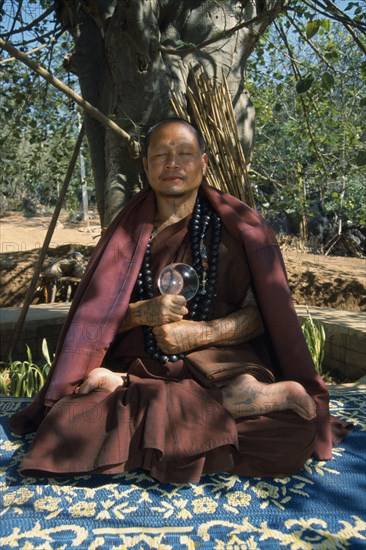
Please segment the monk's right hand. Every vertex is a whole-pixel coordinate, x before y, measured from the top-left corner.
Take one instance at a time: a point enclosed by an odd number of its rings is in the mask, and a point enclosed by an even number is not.
[[[188,315],[188,310],[186,306],[186,299],[180,295],[163,295],[133,303],[130,303],[127,314],[121,328],[122,332],[138,326],[145,325],[150,327],[163,325],[182,320],[184,315]]]

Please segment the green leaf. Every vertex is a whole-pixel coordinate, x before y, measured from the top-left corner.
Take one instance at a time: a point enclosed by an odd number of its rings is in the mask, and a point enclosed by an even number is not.
[[[331,21],[328,19],[323,19],[321,22],[321,27],[327,32],[329,32],[331,28]]]
[[[305,320],[301,328],[316,368],[319,373],[322,374],[322,364],[324,357],[324,348],[326,336],[324,328],[322,324],[318,321],[314,322],[308,310],[308,316]]]
[[[27,355],[27,356],[29,364],[32,364],[33,360],[32,359],[32,353],[30,348],[26,343]]]
[[[356,165],[359,166],[365,166],[366,164],[366,151],[359,151],[356,156],[355,161]]]
[[[324,57],[331,62],[334,62],[338,61],[339,57],[339,54],[337,50],[333,47],[330,49],[329,49],[324,52]]]
[[[353,10],[352,9],[357,6],[357,3],[353,2],[349,2],[345,8],[344,7],[345,11]]]
[[[51,365],[51,361],[48,348],[47,341],[45,338],[43,338],[42,343],[42,353],[48,365]]]
[[[325,89],[329,91],[333,88],[335,81],[333,74],[329,72],[324,72],[321,78],[322,84]]]
[[[363,107],[365,107],[366,105],[366,97],[362,98],[361,98],[360,102],[360,106]]]
[[[310,74],[304,78],[299,79],[296,84],[296,90],[298,94],[302,94],[308,91],[311,87],[314,81],[314,78],[312,74]]]
[[[310,39],[319,31],[320,25],[320,21],[318,20],[314,20],[312,21],[308,21],[306,24],[306,36],[309,40]]]
[[[24,381],[24,390],[26,397],[32,397],[34,386],[34,376],[33,369],[30,369],[27,374]]]
[[[4,372],[0,373],[0,394],[3,395],[8,395],[9,391],[9,380],[7,376],[7,374],[4,370]]]
[[[178,49],[191,48],[195,49],[196,47],[196,45],[190,42],[185,42],[181,40],[177,40],[175,44],[177,50]],[[217,32],[211,37],[215,39],[220,37],[221,32]]]

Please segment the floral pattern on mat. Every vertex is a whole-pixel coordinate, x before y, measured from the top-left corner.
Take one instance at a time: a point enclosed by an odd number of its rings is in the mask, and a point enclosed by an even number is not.
[[[0,398],[1,431],[0,490],[0,548],[45,549],[91,548],[146,549],[215,549],[220,550],[273,549],[309,550],[354,549],[366,547],[366,519],[365,515],[366,483],[364,455],[366,422],[365,390],[333,390],[331,408],[333,414],[342,419],[353,422],[355,429],[334,451],[334,460],[325,462],[308,461],[300,474],[281,479],[247,478],[225,474],[204,477],[199,484],[161,484],[140,470],[113,476],[83,476],[54,479],[42,479],[22,478],[17,471],[21,459],[33,436],[17,437],[11,434],[8,427],[8,419],[24,402],[10,398]]]

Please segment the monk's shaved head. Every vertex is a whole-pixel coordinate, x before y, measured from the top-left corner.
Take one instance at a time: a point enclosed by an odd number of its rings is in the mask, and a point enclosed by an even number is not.
[[[155,131],[162,127],[166,125],[180,123],[185,125],[191,129],[197,140],[200,149],[202,154],[206,152],[206,145],[203,137],[201,132],[196,127],[186,120],[181,118],[169,118],[163,120],[149,128],[145,136],[143,144],[143,156],[146,157],[150,142],[151,138]]]

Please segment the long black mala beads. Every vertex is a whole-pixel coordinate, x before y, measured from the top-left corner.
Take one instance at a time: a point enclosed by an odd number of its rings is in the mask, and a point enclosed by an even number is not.
[[[207,202],[202,203],[197,200],[195,209],[193,213],[190,225],[191,243],[192,264],[198,275],[200,283],[199,290],[193,299],[190,305],[188,318],[199,321],[207,319],[211,304],[215,294],[216,288],[219,254],[219,247],[221,240],[222,227],[220,218]],[[207,253],[206,242],[206,237],[208,229],[211,224],[212,231],[209,254]]]
[[[198,196],[190,223],[189,230],[191,245],[192,264],[199,277],[199,290],[189,305],[188,319],[199,321],[207,319],[216,289],[219,255],[219,246],[221,241],[222,225],[219,217],[208,202]],[[151,267],[151,245],[152,237],[147,245],[141,269],[136,283],[140,300],[150,299],[154,297],[153,290],[153,283]],[[164,354],[158,347],[151,327],[144,326],[145,350],[154,358],[164,364],[176,361],[184,357],[184,354],[170,355]],[[207,230],[211,226],[211,236],[209,252],[207,252],[206,244]]]

